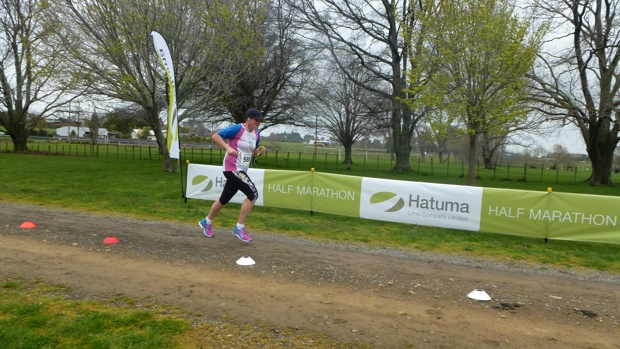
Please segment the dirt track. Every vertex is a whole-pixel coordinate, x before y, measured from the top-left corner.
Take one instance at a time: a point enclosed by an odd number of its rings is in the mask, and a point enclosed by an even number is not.
[[[258,233],[253,233],[254,243],[245,244],[226,231],[215,230],[217,235],[211,239],[202,236],[195,221],[180,225],[113,217],[103,217],[67,211],[51,210],[40,207],[0,203],[0,274],[42,278],[45,282],[70,286],[75,295],[85,298],[111,297],[120,294],[138,299],[149,298],[161,303],[175,304],[217,320],[223,315],[243,321],[268,324],[329,333],[332,338],[345,341],[355,340],[386,348],[620,348],[620,276],[595,273],[580,273],[510,264],[501,265],[461,258],[401,252],[397,250],[370,250],[353,246],[333,245]],[[473,301],[466,296],[474,289],[484,289],[493,299],[487,302]],[[257,264],[250,267],[237,266],[235,262],[242,256],[250,256]],[[114,245],[101,244],[109,234],[119,238],[121,243]],[[28,220],[38,224],[36,229],[23,229],[18,226]]]

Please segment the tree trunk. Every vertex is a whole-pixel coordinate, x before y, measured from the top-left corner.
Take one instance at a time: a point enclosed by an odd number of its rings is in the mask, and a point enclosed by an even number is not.
[[[410,161],[409,157],[411,150],[410,142],[407,136],[400,134],[394,137],[394,153],[396,161],[394,166],[392,170],[394,172],[408,172],[412,170],[410,166]]]
[[[448,161],[449,161],[452,152],[450,151],[447,152],[447,154],[443,151],[439,151],[438,155],[439,157],[440,164],[442,164]]]
[[[27,141],[27,137],[24,137],[11,135],[11,137],[13,144],[13,148],[15,152],[23,152],[28,150]]]
[[[411,123],[410,113],[404,105],[399,105],[392,111],[392,121],[391,119],[392,126],[395,162],[392,172],[408,172],[412,171],[410,164],[410,156],[412,148],[411,141],[413,129]]]
[[[347,145],[343,147],[344,149],[344,157],[343,164],[347,165],[345,167],[346,170],[351,170],[351,165],[353,164],[352,159],[352,145]]]
[[[18,117],[9,118],[9,124],[6,128],[11,138],[13,143],[13,147],[14,151],[19,152],[23,152],[28,150],[28,146],[27,144],[29,136],[30,131],[26,124],[27,124],[27,121],[20,104],[18,104],[14,113],[14,115],[18,115]]]
[[[161,125],[156,125],[153,129],[155,134],[159,152],[163,156],[164,164],[164,171],[169,172],[175,172],[175,169],[171,160],[169,150],[168,152],[167,143],[162,133]]]
[[[608,128],[605,122],[590,127],[590,143],[587,148],[588,154],[592,164],[592,174],[586,181],[591,185],[615,185],[611,176],[612,173],[613,157],[618,141],[612,136],[612,132]]]
[[[488,156],[488,154],[484,156],[483,155],[483,159],[484,169],[492,169],[494,168],[494,164],[492,160],[492,156]]]
[[[493,156],[495,153],[496,147],[489,138],[488,131],[482,131],[482,153],[481,155],[483,159],[484,169],[494,169],[493,160]]]
[[[467,185],[473,186],[475,183],[475,171],[477,163],[477,133],[476,132],[469,134],[468,164]]]

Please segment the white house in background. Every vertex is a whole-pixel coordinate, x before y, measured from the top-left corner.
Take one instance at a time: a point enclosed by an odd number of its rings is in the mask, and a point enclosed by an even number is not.
[[[63,137],[68,137],[72,135],[79,137],[83,137],[87,138],[90,134],[90,128],[86,127],[64,126],[59,128],[55,130],[56,135]],[[109,133],[107,129],[103,128],[99,128],[98,133],[99,139],[106,140],[108,139]]]
[[[141,131],[141,129],[133,129],[131,133],[131,138],[134,139],[138,139]],[[149,130],[148,131],[148,135],[149,134],[147,139],[151,141],[156,141],[156,139],[154,131],[151,129]],[[167,135],[167,130],[162,130],[163,136],[166,137]]]
[[[331,140],[329,135],[318,135],[317,139],[315,139],[314,135],[312,135],[308,143],[308,144],[313,145],[324,146],[328,146],[331,144]]]

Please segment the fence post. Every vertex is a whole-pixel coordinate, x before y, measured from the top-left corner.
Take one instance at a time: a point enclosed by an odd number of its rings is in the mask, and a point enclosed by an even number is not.
[[[336,170],[338,170],[339,160],[339,150],[336,154]]]
[[[366,162],[367,158],[367,153],[366,151],[366,156],[364,156],[363,169],[363,173],[365,173]]]
[[[524,163],[523,181],[527,181],[526,176],[527,167],[527,163]]]
[[[574,183],[576,183],[577,177],[577,172],[578,166],[575,166],[574,175]]]
[[[545,164],[541,164],[541,170],[540,181],[542,184],[543,180],[544,166],[544,165]]]

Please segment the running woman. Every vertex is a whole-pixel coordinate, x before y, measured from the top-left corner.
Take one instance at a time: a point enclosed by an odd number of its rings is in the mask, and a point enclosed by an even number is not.
[[[220,211],[232,198],[238,191],[242,191],[246,197],[241,206],[237,223],[231,232],[242,241],[251,243],[252,239],[248,234],[245,227],[245,222],[258,198],[258,193],[253,183],[247,173],[252,157],[266,152],[264,147],[259,148],[260,135],[257,129],[263,119],[262,113],[253,107],[245,112],[245,122],[232,125],[219,131],[213,135],[212,140],[227,151],[223,161],[223,174],[226,179],[222,194],[219,199],[214,202],[207,216],[199,222],[205,236],[213,238],[212,222]]]

